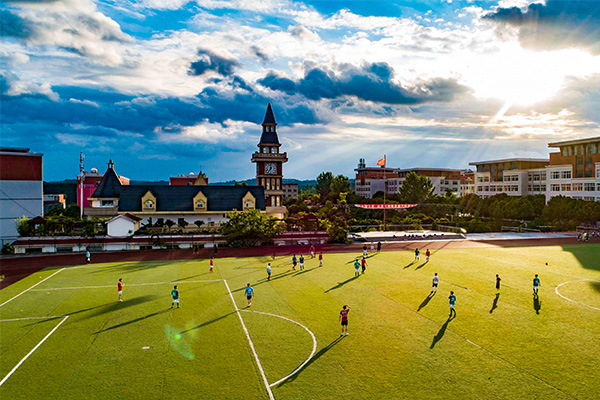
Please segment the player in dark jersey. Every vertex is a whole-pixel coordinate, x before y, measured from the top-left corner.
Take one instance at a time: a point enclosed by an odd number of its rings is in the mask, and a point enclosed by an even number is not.
[[[501,279],[497,273],[496,276],[496,294],[499,294],[500,292],[500,285]]]
[[[171,292],[172,298],[172,304],[171,308],[173,308],[175,303],[177,303],[177,308],[180,308],[180,297],[177,284],[176,284]]]

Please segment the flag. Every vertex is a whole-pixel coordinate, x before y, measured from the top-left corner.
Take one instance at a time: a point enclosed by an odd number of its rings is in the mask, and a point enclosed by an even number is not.
[[[377,162],[377,166],[384,166],[385,168],[386,162],[386,158],[385,156]]]

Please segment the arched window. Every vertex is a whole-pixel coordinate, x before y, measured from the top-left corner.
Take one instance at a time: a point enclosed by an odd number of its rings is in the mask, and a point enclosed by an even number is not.
[[[196,208],[205,208],[205,202],[203,201],[197,201],[196,204]]]
[[[147,200],[144,204],[144,208],[147,209],[153,209],[154,207],[154,202],[151,200]]]

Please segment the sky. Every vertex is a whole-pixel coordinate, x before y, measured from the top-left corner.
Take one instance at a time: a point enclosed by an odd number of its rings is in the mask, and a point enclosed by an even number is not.
[[[250,159],[258,144],[267,103],[272,103],[283,151],[289,154],[283,177],[313,180],[322,170],[352,176],[360,157],[373,166],[385,153],[390,167],[424,167],[467,168],[469,162],[514,157],[548,158],[548,142],[600,136],[600,1],[456,0],[401,1],[333,0],[109,0],[8,1],[0,3],[1,22],[0,65],[0,146],[25,147],[44,155],[44,181],[72,179],[79,173],[79,152],[85,153],[85,168],[104,170],[109,159],[114,160],[117,173],[135,180],[166,180],[170,176],[203,170],[212,182],[248,179],[256,173]]]

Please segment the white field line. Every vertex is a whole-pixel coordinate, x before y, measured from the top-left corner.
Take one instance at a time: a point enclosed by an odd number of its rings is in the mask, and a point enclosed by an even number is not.
[[[61,322],[57,324],[57,326],[53,329],[21,360],[0,382],[0,386],[2,386],[5,382],[19,367],[41,344],[45,341],[67,320],[69,316],[66,316]]]
[[[138,286],[164,285],[169,284],[197,283],[208,282],[219,282],[223,279],[216,279],[214,280],[204,280],[182,281],[154,282],[150,283],[130,284],[124,284],[125,287]],[[31,290],[33,291],[43,291],[66,290],[93,289],[104,288],[115,288],[117,285],[106,285],[104,286],[92,286],[70,287],[46,288],[36,289]]]
[[[598,282],[591,279],[583,279],[581,280],[576,280],[572,281],[564,282],[558,285],[555,289],[556,294],[560,296],[562,298],[569,301],[579,305],[583,306],[600,311],[600,308],[593,307],[586,304],[575,301],[562,295],[558,290],[561,286],[569,283],[585,281],[589,281]]]
[[[311,353],[309,357],[297,368],[288,375],[281,379],[269,385],[271,387],[278,385],[297,373],[311,360],[315,353],[317,348],[317,341],[313,333],[305,326],[296,321],[290,319],[279,315],[268,313],[243,309],[239,311],[252,312],[275,317],[283,319],[298,325],[307,331],[311,335],[313,342],[313,348]]]
[[[237,306],[234,299],[231,291],[226,280],[223,279],[224,282],[229,294],[234,307],[238,316],[243,329],[245,333],[256,362],[261,375],[270,400],[275,400],[274,396],[272,392],[264,371],[261,364],[254,346],[244,322],[241,315],[240,310]]]
[[[1,307],[18,297],[23,294],[31,290],[35,287],[52,277],[57,274],[64,270],[66,268],[63,268],[44,279],[32,286],[8,300],[1,304],[0,303],[0,307]]]
[[[0,320],[0,322],[11,322],[16,321],[33,320],[52,319],[61,318],[66,316],[64,315],[60,315],[62,316],[53,316],[33,317],[28,317],[20,318],[6,319]]]

